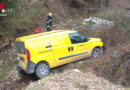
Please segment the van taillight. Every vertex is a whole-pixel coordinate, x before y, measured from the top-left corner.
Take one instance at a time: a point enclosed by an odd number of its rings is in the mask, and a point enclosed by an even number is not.
[[[26,50],[27,59],[28,63],[30,60],[30,53],[28,49],[26,47],[25,52]]]

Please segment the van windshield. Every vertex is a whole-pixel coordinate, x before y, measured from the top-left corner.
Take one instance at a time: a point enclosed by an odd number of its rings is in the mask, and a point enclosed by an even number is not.
[[[25,54],[25,47],[23,42],[16,42],[16,49],[17,53],[24,54]]]

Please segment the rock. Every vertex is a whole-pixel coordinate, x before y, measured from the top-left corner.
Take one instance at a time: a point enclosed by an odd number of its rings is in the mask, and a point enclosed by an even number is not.
[[[3,69],[0,69],[0,73],[2,70]]]
[[[73,69],[74,73],[75,72],[81,73],[81,71],[77,69]]]
[[[83,24],[87,24],[88,23],[91,30],[92,30],[101,29],[99,28],[104,29],[109,29],[113,26],[114,22],[103,19],[96,17],[89,17],[91,18],[83,19]]]

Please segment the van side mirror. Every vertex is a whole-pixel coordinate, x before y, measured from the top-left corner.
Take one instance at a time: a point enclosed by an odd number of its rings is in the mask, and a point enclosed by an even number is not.
[[[84,41],[85,42],[89,41],[88,40],[85,36]]]

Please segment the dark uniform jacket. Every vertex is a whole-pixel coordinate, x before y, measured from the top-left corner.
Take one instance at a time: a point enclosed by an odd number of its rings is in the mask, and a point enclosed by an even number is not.
[[[46,24],[47,28],[47,31],[51,31],[52,29],[52,18],[53,17],[49,16],[48,15]]]

